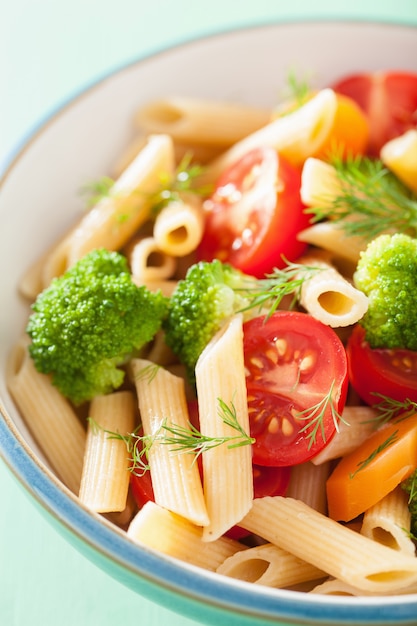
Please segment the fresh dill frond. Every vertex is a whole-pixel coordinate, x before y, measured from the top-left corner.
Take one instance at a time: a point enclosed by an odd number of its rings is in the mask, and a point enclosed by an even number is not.
[[[169,202],[177,201],[181,198],[181,194],[188,192],[204,197],[209,195],[213,189],[213,185],[205,185],[199,186],[195,183],[204,171],[204,167],[199,164],[192,164],[192,154],[191,152],[184,155],[177,168],[173,178],[167,174],[161,174],[160,179],[160,187],[151,197],[152,213],[155,217]]]
[[[399,401],[387,396],[375,392],[373,395],[382,399],[371,406],[378,412],[372,421],[378,423],[378,426],[382,425],[392,420],[401,421],[416,413],[417,409],[417,403],[410,399],[406,399],[402,401]]]
[[[361,461],[357,464],[357,468],[354,472],[349,474],[349,478],[352,479],[359,472],[369,465],[378,455],[391,445],[397,440],[398,431],[396,430],[382,443],[374,450],[372,452],[367,458]]]
[[[269,318],[279,307],[283,298],[289,295],[293,295],[293,299],[288,305],[290,309],[294,308],[297,302],[300,298],[300,293],[303,283],[325,269],[322,267],[299,263],[294,263],[284,259],[286,265],[283,269],[276,268],[263,279],[258,279],[252,287],[249,281],[248,286],[238,290],[249,299],[249,304],[242,309],[243,312],[257,307],[261,311],[266,307],[270,307],[265,318]]]
[[[109,438],[118,439],[123,441],[132,460],[130,470],[140,476],[150,469],[148,461],[151,448],[156,443],[169,446],[172,453],[190,453],[195,455],[194,462],[201,453],[224,444],[229,448],[234,448],[252,444],[256,441],[245,432],[238,420],[236,409],[232,402],[228,405],[218,397],[218,414],[222,421],[236,431],[236,435],[216,437],[203,435],[190,421],[186,426],[168,422],[167,418],[163,420],[157,431],[152,435],[140,435],[141,426],[137,427],[134,432],[124,435],[103,429],[108,434]],[[96,422],[94,428],[101,428]],[[149,367],[148,374],[152,373]]]
[[[334,157],[332,161],[337,178],[340,184],[340,193],[336,195],[328,206],[320,206],[308,207],[305,211],[312,216],[312,224],[326,219],[338,222],[348,236],[360,236],[370,240],[383,232],[401,232],[417,236],[417,196],[409,189],[391,172],[387,169],[381,160],[362,156],[357,156],[344,159]]]
[[[314,405],[296,413],[295,417],[306,422],[304,426],[300,429],[299,433],[307,433],[306,437],[309,441],[308,446],[308,450],[316,443],[318,434],[320,431],[323,442],[326,442],[324,420],[329,408],[331,416],[337,432],[338,431],[340,422],[346,423],[342,416],[338,411],[335,404],[333,396],[333,392],[335,381],[332,381],[329,391],[319,402]]]

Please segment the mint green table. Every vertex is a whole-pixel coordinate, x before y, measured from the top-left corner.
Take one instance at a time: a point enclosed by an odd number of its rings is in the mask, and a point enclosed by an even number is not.
[[[57,0],[3,0],[0,7],[0,169],[36,124],[61,103],[92,81],[142,55],[180,41],[231,27],[298,17],[359,17],[417,22],[417,0],[350,0],[342,3],[337,0],[290,0],[228,0],[153,0],[149,2],[142,0]],[[169,608],[156,605],[130,591],[91,564],[60,537],[33,505],[0,460],[0,624],[6,626],[129,626],[140,624],[150,626],[191,626],[197,623],[171,613]]]

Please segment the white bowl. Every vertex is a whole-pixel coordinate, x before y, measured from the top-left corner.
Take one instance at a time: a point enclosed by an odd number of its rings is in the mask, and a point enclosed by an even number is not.
[[[208,624],[265,626],[269,624],[360,625],[417,624],[417,596],[351,598],[319,596],[266,588],[223,578],[134,545],[124,534],[101,517],[89,512],[53,475],[15,407],[6,388],[4,372],[8,353],[24,328],[28,311],[27,306],[17,295],[16,286],[23,273],[40,255],[80,214],[82,207],[79,191],[82,185],[108,172],[131,138],[132,116],[139,106],[157,97],[169,95],[196,96],[267,106],[274,106],[290,69],[310,74],[317,86],[325,85],[348,72],[384,69],[417,70],[417,28],[411,26],[353,22],[310,22],[303,23],[279,23],[215,35],[166,50],[122,68],[79,95],[43,123],[7,167],[0,182],[0,216],[2,221],[0,263],[3,269],[0,317],[0,399],[0,452],[5,461],[57,529],[99,566],[138,592],[181,613]]]

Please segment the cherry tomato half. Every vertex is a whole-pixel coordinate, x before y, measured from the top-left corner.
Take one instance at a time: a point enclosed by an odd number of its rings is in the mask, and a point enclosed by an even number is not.
[[[305,313],[290,311],[278,311],[267,319],[263,315],[244,323],[244,347],[251,435],[257,440],[253,445],[253,460],[255,464],[275,466],[295,465],[309,460],[325,447],[336,432],[337,415],[332,412],[332,405],[339,415],[345,403],[348,382],[346,353],[343,344],[333,330]]]
[[[346,76],[331,86],[336,92],[353,98],[367,115],[370,127],[369,153],[378,155],[381,148],[387,141],[402,134],[406,131],[417,126],[417,74],[409,72],[391,72],[358,73]]]
[[[365,330],[358,323],[353,330],[347,344],[347,352],[349,376],[352,385],[364,402],[371,405],[381,402],[381,398],[374,394],[380,394],[401,402],[408,399],[417,402],[417,352],[403,349],[371,349],[365,338]]]
[[[210,260],[216,258],[229,263],[246,273],[261,278],[275,267],[284,267],[282,256],[293,262],[305,249],[306,244],[297,240],[296,236],[299,231],[309,225],[309,217],[305,214],[299,193],[301,181],[300,172],[291,165],[271,148],[256,148],[246,154],[220,176],[213,194],[205,205],[207,209],[205,232],[198,251],[201,259]]]

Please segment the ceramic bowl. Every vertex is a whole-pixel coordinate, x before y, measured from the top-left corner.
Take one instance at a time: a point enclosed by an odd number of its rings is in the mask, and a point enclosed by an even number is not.
[[[205,624],[224,624],[228,626],[307,625],[395,625],[417,624],[417,596],[363,598],[320,596],[267,588],[222,577],[179,562],[134,544],[120,531],[104,519],[86,510],[51,472],[6,390],[4,374],[7,354],[24,327],[28,308],[17,295],[16,285],[24,272],[40,255],[83,211],[79,190],[86,181],[95,180],[108,171],[130,141],[133,113],[145,102],[166,95],[199,96],[266,106],[274,106],[291,68],[307,73],[317,86],[324,85],[347,72],[384,69],[416,70],[417,48],[417,28],[399,24],[356,22],[309,22],[304,23],[278,23],[217,34],[168,49],[128,65],[92,85],[42,122],[4,170],[0,184],[2,303],[0,310],[0,450],[2,457],[53,525],[87,557],[111,575],[146,597]]]

